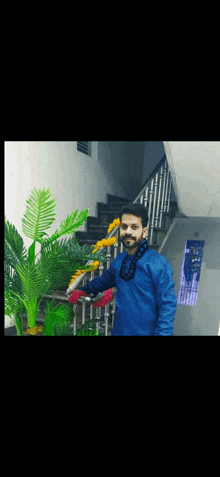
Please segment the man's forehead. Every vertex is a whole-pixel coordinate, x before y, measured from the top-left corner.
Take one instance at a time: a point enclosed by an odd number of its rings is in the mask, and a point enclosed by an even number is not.
[[[142,221],[141,218],[141,217],[134,216],[133,214],[123,214],[122,216],[121,223],[126,224],[130,223],[138,225],[140,225]]]

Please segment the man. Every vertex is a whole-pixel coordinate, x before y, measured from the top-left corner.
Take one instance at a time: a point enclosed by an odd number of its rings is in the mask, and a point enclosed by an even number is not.
[[[131,204],[131,205],[123,207],[119,215],[120,221],[120,237],[126,249],[126,252],[120,253],[112,263],[109,269],[104,272],[102,276],[91,280],[85,287],[79,287],[79,290],[83,291],[87,294],[97,294],[110,288],[117,287],[116,300],[116,309],[112,336],[121,335],[132,335],[155,336],[162,335],[169,336],[173,334],[173,323],[176,307],[176,300],[173,288],[174,284],[172,277],[173,271],[167,259],[161,255],[149,248],[146,239],[148,218],[146,208],[140,204]]]

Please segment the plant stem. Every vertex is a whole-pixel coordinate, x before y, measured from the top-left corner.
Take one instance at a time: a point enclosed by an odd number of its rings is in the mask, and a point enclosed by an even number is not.
[[[14,321],[17,332],[17,336],[23,336],[23,316],[21,317],[17,314],[15,314],[14,317]]]
[[[29,299],[25,304],[25,305],[27,312],[27,326],[30,328],[34,327],[36,324],[37,315],[39,307],[39,303],[37,303],[37,298],[32,298],[34,299]]]

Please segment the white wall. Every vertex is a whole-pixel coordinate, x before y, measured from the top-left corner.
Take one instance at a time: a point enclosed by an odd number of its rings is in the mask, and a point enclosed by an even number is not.
[[[53,196],[57,202],[57,214],[56,219],[49,232],[52,233],[59,225],[62,220],[70,213],[77,208],[81,210],[86,208],[90,208],[90,215],[95,215],[96,205],[97,200],[105,202],[107,192],[113,194],[117,192],[117,188],[114,183],[114,177],[109,173],[110,169],[104,168],[98,160],[98,146],[97,142],[92,142],[92,158],[86,155],[77,151],[77,145],[76,141],[64,141],[60,142],[56,141],[19,141],[11,142],[5,141],[5,214],[8,220],[14,224],[25,241],[26,246],[30,246],[31,240],[22,235],[21,220],[26,210],[26,201],[34,187],[39,188],[50,188]],[[85,230],[83,225],[80,230]]]
[[[163,142],[164,141],[145,141],[144,152],[143,174],[143,183],[145,183],[148,178],[161,159],[165,153]]]
[[[170,170],[173,178],[176,195],[178,199],[178,204],[180,209],[185,215],[190,217],[194,216],[205,217],[220,217],[220,142],[214,141],[164,141],[165,148]]]
[[[192,306],[179,304],[178,303],[174,321],[174,335],[207,335],[218,335],[220,323],[220,292],[220,218],[188,217],[190,218],[181,218],[175,219],[176,223],[161,252],[169,261],[173,269],[174,273],[173,278],[175,282],[175,292],[176,298],[178,293],[181,268],[184,252],[185,244],[187,240],[205,240],[205,244],[201,272],[198,289],[198,295],[196,305]]]
[[[114,194],[132,200],[137,196],[141,188],[143,181],[144,141],[99,141],[98,146],[98,158],[100,166],[106,171],[112,185],[112,190],[115,190]]]

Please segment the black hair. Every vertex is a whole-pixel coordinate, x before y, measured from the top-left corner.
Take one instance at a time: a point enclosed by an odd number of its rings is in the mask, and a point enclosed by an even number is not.
[[[143,205],[139,203],[133,203],[135,204],[130,204],[122,207],[119,214],[120,222],[123,214],[131,214],[137,217],[141,217],[142,221],[142,224],[143,228],[147,227],[148,221],[148,215],[146,207]]]

